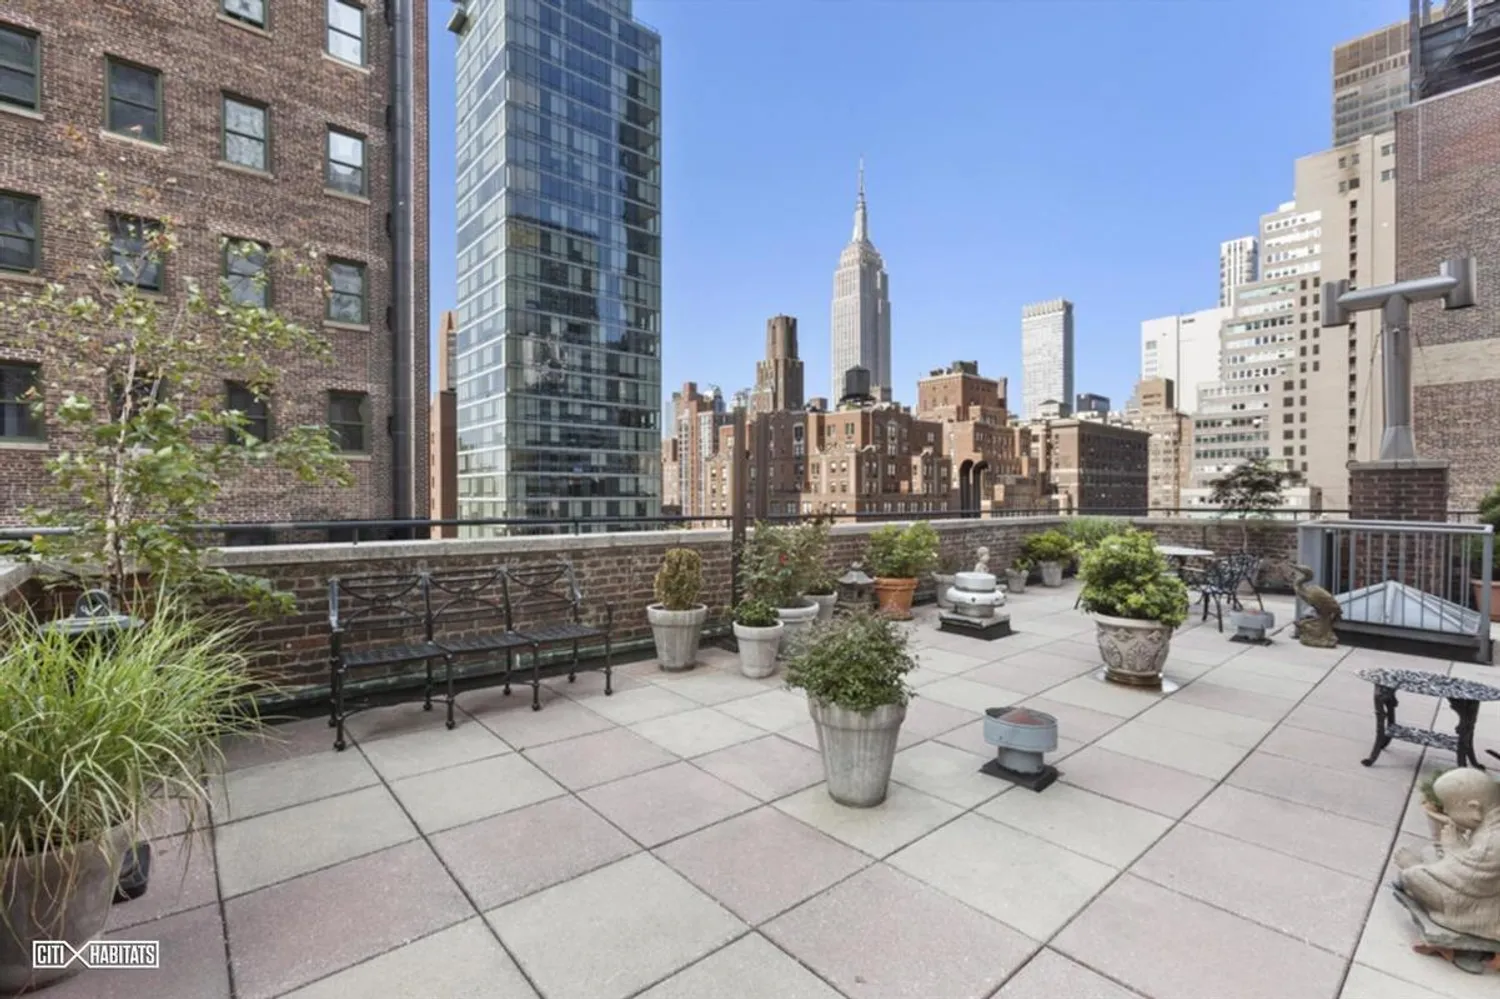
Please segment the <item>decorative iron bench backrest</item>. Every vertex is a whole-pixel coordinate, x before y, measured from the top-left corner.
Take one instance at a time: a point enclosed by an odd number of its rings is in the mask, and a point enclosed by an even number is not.
[[[386,641],[419,635],[430,640],[431,598],[428,572],[420,571],[411,574],[352,577],[330,577],[328,587],[328,611],[330,632],[336,636],[343,636],[345,641],[381,640]]]
[[[570,561],[560,560],[555,562],[508,567],[505,571],[505,586],[510,630],[524,630],[524,625],[544,623],[563,617],[574,624],[581,621],[583,596]]]
[[[510,616],[506,588],[507,568],[503,566],[484,567],[430,573],[431,624],[435,635],[452,635],[467,632],[489,633],[509,628]]]

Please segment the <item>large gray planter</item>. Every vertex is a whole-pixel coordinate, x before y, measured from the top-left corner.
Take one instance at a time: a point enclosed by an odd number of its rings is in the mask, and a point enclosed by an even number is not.
[[[770,676],[776,671],[776,661],[785,627],[781,621],[770,627],[750,627],[734,622],[733,632],[738,644],[740,671],[747,677],[759,679]]]
[[[820,606],[811,598],[804,598],[802,606],[775,609],[776,614],[785,627],[781,645],[783,654],[790,652],[809,632],[812,625],[819,619]]]
[[[1162,670],[1169,653],[1169,645],[1173,630],[1170,626],[1154,621],[1116,618],[1103,615],[1095,615],[1099,648],[1106,667],[1106,678],[1116,682],[1138,686],[1161,686]]]
[[[954,582],[954,574],[933,573],[933,578],[936,588],[936,601],[940,610],[953,610],[953,602],[947,598],[947,592]]]
[[[816,621],[821,624],[832,620],[837,601],[837,593],[832,594],[808,594],[807,599],[812,600],[817,606]]]
[[[663,671],[679,671],[691,668],[695,663],[702,629],[707,617],[707,607],[702,605],[686,610],[668,610],[658,603],[647,607],[648,620],[652,630],[658,662]]]
[[[89,843],[29,856],[0,871],[0,990],[0,995],[34,989],[79,972],[84,966],[75,960],[66,968],[37,970],[32,968],[32,941],[66,941],[75,948],[104,933],[118,881],[119,864],[130,839],[123,828],[116,828],[103,843]]]
[[[808,703],[819,741],[828,792],[836,802],[850,807],[867,808],[881,804],[886,798],[901,724],[906,714],[906,705],[883,705],[868,713],[859,713],[834,705],[824,704],[809,696]]]
[[[1059,562],[1051,562],[1045,561],[1039,563],[1042,585],[1049,588],[1061,587],[1063,578],[1063,564]]]
[[[1028,579],[1028,573],[1011,570],[1005,571],[1007,590],[1013,594],[1022,594],[1025,592]]]

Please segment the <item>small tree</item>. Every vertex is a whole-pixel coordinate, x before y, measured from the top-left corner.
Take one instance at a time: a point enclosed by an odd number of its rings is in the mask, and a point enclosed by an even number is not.
[[[0,290],[0,319],[19,334],[18,347],[42,365],[42,380],[30,392],[33,412],[57,447],[45,464],[51,478],[44,505],[26,511],[27,524],[65,528],[67,533],[37,535],[14,553],[127,600],[138,595],[134,580],[149,575],[154,583],[207,595],[234,596],[259,609],[290,606],[290,597],[273,593],[267,581],[210,568],[204,563],[195,531],[235,475],[275,467],[291,470],[301,482],[349,484],[353,477],[325,426],[277,426],[273,434],[225,399],[224,382],[237,382],[257,404],[273,395],[279,369],[291,358],[329,358],[329,346],[319,335],[272,312],[264,289],[273,261],[306,276],[316,255],[296,257],[249,243],[224,243],[228,274],[213,294],[187,278],[177,294],[156,294],[179,243],[170,220],[154,223],[103,214],[102,207],[118,200],[102,173],[95,188],[99,201],[82,209],[79,219],[98,240],[98,255],[51,284],[17,293]],[[153,202],[153,191],[132,191],[133,200]]]
[[[1223,516],[1237,515],[1241,521],[1242,549],[1248,550],[1248,519],[1264,519],[1282,506],[1284,486],[1300,481],[1300,475],[1293,471],[1276,468],[1263,459],[1254,459],[1236,467],[1212,483],[1211,502],[1220,508]]]

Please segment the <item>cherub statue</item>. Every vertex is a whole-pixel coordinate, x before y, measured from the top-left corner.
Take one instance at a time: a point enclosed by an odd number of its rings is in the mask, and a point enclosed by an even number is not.
[[[977,560],[975,567],[973,571],[977,573],[989,573],[989,568],[988,564],[989,556],[989,551],[988,547],[979,547],[976,552]]]
[[[1422,908],[1432,922],[1456,933],[1500,942],[1500,784],[1479,769],[1461,768],[1444,773],[1433,784],[1433,793],[1442,805],[1444,823],[1439,839],[1440,855],[1420,858],[1407,849],[1398,850],[1394,860],[1399,870],[1395,885]]]
[[[1300,599],[1313,608],[1316,616],[1303,618],[1297,622],[1297,637],[1304,646],[1319,648],[1336,648],[1338,643],[1333,624],[1342,618],[1342,610],[1337,600],[1324,588],[1308,584],[1313,576],[1313,570],[1307,566],[1296,565],[1291,568],[1295,577],[1294,590]]]

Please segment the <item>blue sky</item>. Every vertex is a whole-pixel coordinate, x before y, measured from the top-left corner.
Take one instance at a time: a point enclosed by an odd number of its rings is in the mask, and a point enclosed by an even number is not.
[[[1406,16],[1406,0],[636,0],[636,15],[664,36],[663,395],[690,379],[730,390],[752,384],[769,315],[796,315],[809,395],[827,394],[831,276],[851,228],[858,157],[866,157],[871,233],[890,274],[895,395],[912,403],[917,376],[955,359],[977,359],[984,374],[1010,377],[1012,395],[1019,393],[1021,305],[1066,296],[1076,307],[1076,388],[1124,402],[1138,374],[1140,320],[1216,305],[1218,243],[1255,230],[1259,216],[1292,196],[1293,160],[1330,146],[1330,65],[1332,45]],[[442,29],[450,4],[431,0],[432,317],[454,304],[454,39]]]

